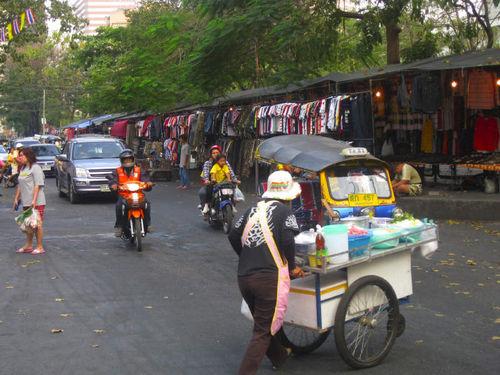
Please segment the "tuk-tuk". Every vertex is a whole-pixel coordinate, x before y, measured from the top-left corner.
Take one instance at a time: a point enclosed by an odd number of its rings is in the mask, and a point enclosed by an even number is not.
[[[299,204],[297,219],[305,224],[299,214],[304,211],[304,202],[313,201],[309,206],[311,213],[304,218],[311,224],[325,224],[352,216],[392,217],[402,211],[395,206],[395,198],[391,183],[388,164],[370,154],[365,147],[353,147],[348,143],[321,136],[293,135],[286,135],[270,138],[261,143],[256,152],[257,161],[276,165],[280,164],[295,170],[299,169],[304,172],[302,177],[298,177],[298,181],[304,189],[302,195],[312,191],[313,198],[301,196],[291,205],[296,212]]]

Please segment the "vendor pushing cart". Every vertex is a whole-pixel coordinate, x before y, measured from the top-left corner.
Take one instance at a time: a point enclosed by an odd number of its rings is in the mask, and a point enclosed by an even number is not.
[[[311,276],[291,281],[288,306],[282,330],[277,334],[283,345],[300,354],[312,352],[324,343],[330,333],[334,332],[336,345],[340,355],[348,365],[354,368],[365,368],[378,365],[389,353],[396,339],[405,330],[405,320],[399,309],[400,304],[407,302],[412,294],[411,256],[413,252],[420,251],[426,255],[437,249],[438,233],[436,225],[411,218],[406,220],[392,220],[400,213],[396,207],[387,166],[384,162],[372,156],[364,148],[353,148],[347,143],[316,136],[283,136],[270,139],[262,143],[257,151],[257,158],[260,162],[285,164],[319,174],[320,199],[322,207],[320,216],[323,227],[302,233],[301,245],[298,249],[297,260]],[[325,244],[325,249],[318,249],[318,237],[318,233]]]

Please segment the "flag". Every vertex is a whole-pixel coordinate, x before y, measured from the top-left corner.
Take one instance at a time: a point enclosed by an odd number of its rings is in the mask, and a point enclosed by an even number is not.
[[[19,28],[21,32],[24,29],[25,25],[26,18],[26,14],[25,12],[20,15],[20,19]]]
[[[17,18],[15,19],[14,19],[13,23],[12,23],[14,35],[16,35],[20,33],[19,22]]]
[[[12,40],[14,36],[13,32],[13,28],[12,23],[9,23],[7,26],[7,36],[8,40]]]
[[[31,25],[35,23],[35,18],[33,13],[31,9],[32,8],[27,8],[29,9],[26,9],[25,13],[28,24],[29,25]]]

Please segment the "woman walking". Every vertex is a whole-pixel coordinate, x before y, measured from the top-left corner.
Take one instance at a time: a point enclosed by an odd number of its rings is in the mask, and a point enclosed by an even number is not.
[[[46,203],[44,191],[45,178],[42,169],[36,162],[36,156],[32,149],[26,148],[19,152],[17,159],[19,170],[18,186],[16,192],[14,200],[14,209],[21,203],[24,211],[31,207],[37,210],[40,216],[40,223],[34,232],[30,231],[26,232],[26,244],[16,251],[20,253],[43,254],[45,252],[43,246],[43,225],[44,212]],[[37,238],[37,247],[33,251],[33,239],[35,232]]]

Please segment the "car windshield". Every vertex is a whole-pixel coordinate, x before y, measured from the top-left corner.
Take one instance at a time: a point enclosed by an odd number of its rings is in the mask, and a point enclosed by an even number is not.
[[[389,182],[389,178],[384,168],[364,167],[334,167],[327,175],[329,189],[331,196],[334,200],[344,200],[348,199],[349,194],[375,194],[380,198],[391,198],[391,192]]]
[[[28,147],[36,144],[40,144],[40,142],[35,140],[31,141],[19,141],[15,143],[16,146],[19,142],[23,147]]]
[[[57,156],[60,153],[56,146],[52,145],[42,145],[44,146],[40,146],[32,147],[32,148],[34,152],[37,157],[53,156]]]
[[[75,143],[73,147],[73,160],[97,159],[118,158],[123,148],[120,143],[116,142],[84,142],[80,143]]]

